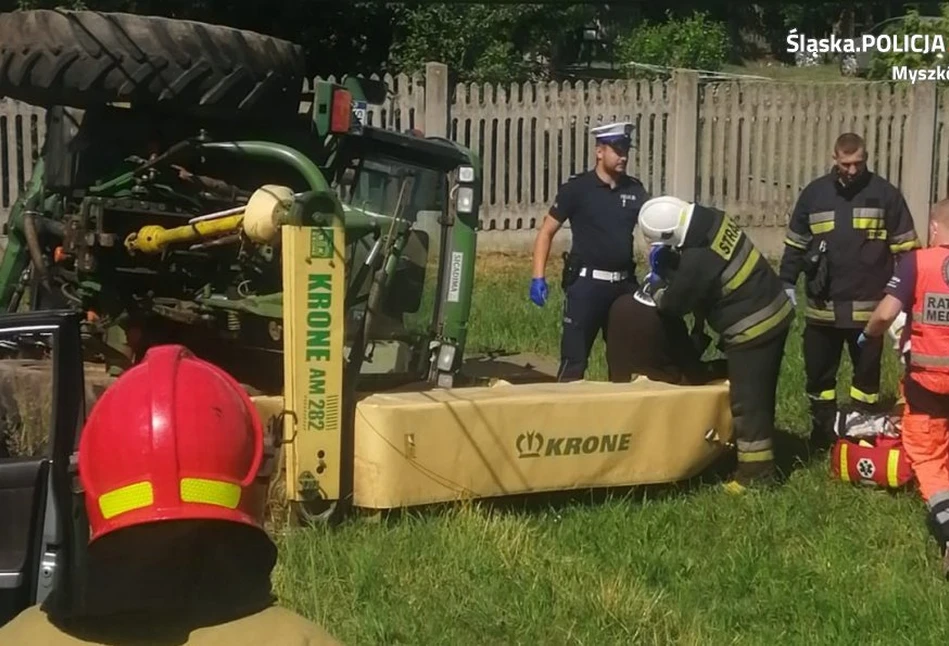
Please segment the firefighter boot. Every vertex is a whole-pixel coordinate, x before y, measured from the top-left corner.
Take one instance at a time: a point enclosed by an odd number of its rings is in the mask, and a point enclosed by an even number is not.
[[[809,445],[812,451],[816,453],[827,451],[832,447],[838,437],[835,430],[835,426],[837,413],[836,402],[812,401],[810,406],[811,426],[811,432],[809,440]]]
[[[740,494],[750,488],[767,487],[774,484],[776,480],[776,472],[773,459],[761,459],[753,454],[739,451],[738,456],[738,464],[730,479],[724,486],[727,493]],[[756,459],[747,459],[751,457]]]

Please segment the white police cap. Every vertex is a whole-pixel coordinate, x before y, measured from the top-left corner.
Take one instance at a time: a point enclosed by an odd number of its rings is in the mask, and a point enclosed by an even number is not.
[[[630,142],[633,126],[631,122],[619,122],[602,125],[589,129],[598,143],[611,143],[625,141]]]

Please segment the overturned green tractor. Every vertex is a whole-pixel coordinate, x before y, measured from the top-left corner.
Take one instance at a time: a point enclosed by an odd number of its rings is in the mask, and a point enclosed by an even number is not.
[[[0,95],[46,106],[46,134],[40,158],[6,225],[7,244],[0,262],[0,308],[6,312],[71,308],[83,313],[83,340],[87,361],[105,362],[115,374],[130,366],[151,345],[177,341],[224,368],[257,394],[280,394],[284,383],[283,257],[279,230],[282,225],[325,227],[340,221],[345,230],[345,333],[350,365],[356,365],[366,388],[421,380],[450,386],[463,357],[471,298],[481,180],[480,163],[475,153],[449,140],[366,126],[367,106],[385,103],[387,88],[380,82],[347,77],[341,84],[316,82],[310,95],[301,95],[304,73],[303,49],[289,42],[236,29],[161,18],[82,11],[42,10],[0,14]],[[126,34],[141,34],[133,46]]]

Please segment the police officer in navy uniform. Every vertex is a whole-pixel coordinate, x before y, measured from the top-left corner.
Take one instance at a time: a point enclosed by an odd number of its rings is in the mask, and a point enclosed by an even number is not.
[[[641,181],[625,173],[631,141],[632,124],[623,122],[592,128],[596,143],[596,168],[571,178],[560,187],[556,198],[537,235],[533,251],[533,276],[530,288],[530,298],[537,306],[545,306],[548,294],[545,271],[552,240],[564,223],[570,220],[572,235],[572,249],[565,259],[561,285],[565,291],[559,381],[572,381],[584,378],[590,351],[597,335],[602,332],[605,341],[610,307],[619,295],[636,290],[633,254],[633,234],[641,206],[649,197]]]

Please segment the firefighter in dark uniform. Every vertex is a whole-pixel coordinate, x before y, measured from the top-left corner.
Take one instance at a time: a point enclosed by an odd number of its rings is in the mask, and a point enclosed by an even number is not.
[[[867,169],[867,151],[863,139],[856,134],[846,133],[837,138],[834,151],[835,166],[830,172],[807,185],[800,195],[789,222],[779,274],[791,298],[798,278],[804,272],[806,280],[805,326],[803,344],[807,394],[810,401],[812,447],[819,450],[828,448],[835,438],[836,402],[836,380],[843,344],[847,344],[854,369],[850,397],[853,408],[873,411],[878,402],[883,342],[881,338],[873,339],[862,348],[856,343],[860,334],[883,295],[899,255],[920,246],[909,209],[899,190],[883,178]]]
[[[553,238],[566,221],[571,221],[572,249],[565,257],[561,285],[565,292],[560,366],[557,380],[568,381],[583,379],[592,345],[601,330],[605,341],[610,307],[618,296],[636,289],[633,254],[633,233],[641,206],[649,197],[640,180],[625,174],[631,140],[631,123],[615,123],[591,129],[596,141],[596,168],[571,178],[561,186],[554,202],[537,235],[534,247],[530,298],[537,306],[543,306],[547,299],[546,266]]]
[[[650,199],[642,208],[639,222],[646,240],[651,244],[660,243],[666,245],[650,255],[650,273],[644,280],[644,288],[654,300],[660,312],[673,316],[695,313],[698,320],[704,319],[719,338],[719,347],[726,355],[738,466],[733,478],[726,486],[729,491],[741,492],[746,484],[770,481],[774,476],[773,436],[777,385],[787,336],[794,318],[794,309],[777,274],[742,230],[721,211],[667,196]]]

